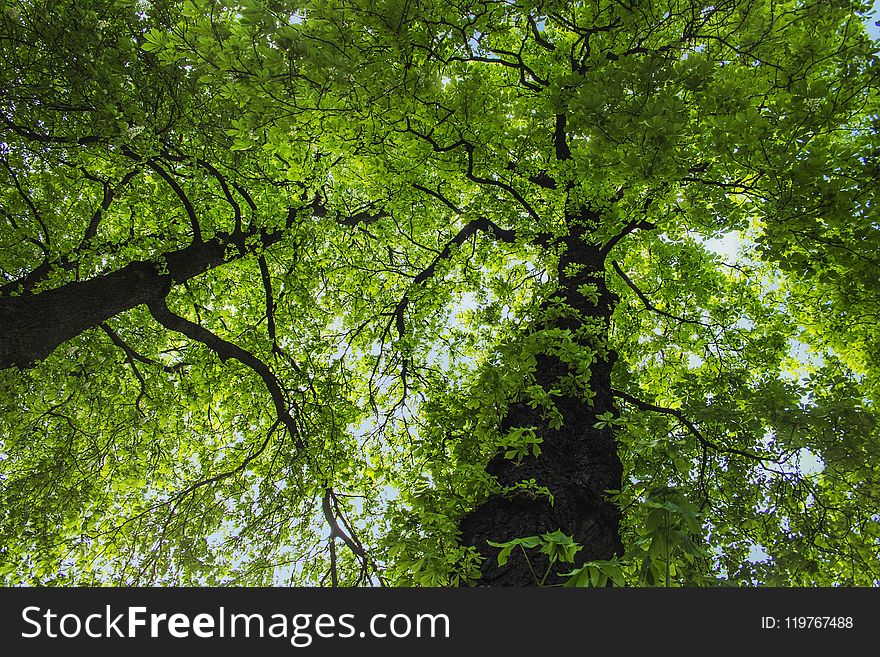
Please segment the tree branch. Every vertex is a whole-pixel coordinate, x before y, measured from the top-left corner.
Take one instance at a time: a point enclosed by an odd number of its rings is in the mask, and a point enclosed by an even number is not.
[[[205,345],[217,354],[222,363],[231,358],[239,361],[260,376],[269,392],[275,407],[277,417],[286,428],[295,445],[301,449],[305,446],[295,421],[287,408],[296,406],[286,399],[282,386],[267,364],[244,349],[221,338],[202,326],[173,313],[168,309],[165,297],[160,297],[147,304],[152,316],[165,328],[182,334]]]
[[[494,58],[478,55],[469,55],[466,57],[456,56],[448,57],[445,62],[460,62],[464,63],[473,62],[477,62],[502,65],[501,66],[514,69],[519,72],[521,84],[532,91],[540,92],[550,83],[536,75],[533,70],[524,63],[521,58],[514,53],[510,53],[503,51],[492,51],[506,54],[510,54],[517,58],[517,63],[511,62],[501,58]],[[539,84],[526,80],[525,75],[527,74]]]
[[[168,373],[173,373],[178,371],[183,365],[182,363],[174,366],[165,365],[147,357],[138,352],[127,343],[109,326],[105,323],[101,323],[99,327],[110,339],[113,343],[123,351],[128,359],[146,364],[154,367],[158,367]]]
[[[737,449],[724,447],[713,442],[706,438],[693,422],[688,419],[680,410],[655,405],[641,400],[620,390],[612,389],[611,394],[641,409],[673,416],[696,438],[703,447],[712,449],[717,452],[733,454],[745,457],[749,459],[761,462],[777,462],[775,459],[758,455]]]
[[[645,220],[640,221],[631,221],[626,224],[621,232],[613,237],[602,247],[600,251],[603,255],[607,255],[619,241],[636,230],[651,230],[656,229],[656,224]]]
[[[526,211],[535,222],[540,221],[540,217],[531,205],[520,195],[518,191],[508,184],[501,181],[478,176],[473,173],[474,165],[474,159],[473,154],[475,149],[472,144],[466,143],[464,147],[467,155],[467,168],[466,177],[472,181],[480,184],[498,187],[508,192]]]
[[[31,141],[35,141],[49,145],[85,145],[106,142],[107,138],[96,136],[85,136],[77,139],[60,137],[36,133],[14,123],[10,119],[0,112],[0,116],[7,127],[20,136]]]
[[[688,323],[702,326],[709,328],[707,324],[698,320],[694,320],[680,317],[671,314],[656,307],[638,287],[631,280],[622,269],[617,261],[612,261],[612,265],[616,272],[638,297],[647,309],[660,315],[680,323]]]
[[[460,246],[477,232],[483,232],[498,240],[508,243],[514,242],[516,238],[516,231],[503,229],[487,218],[480,217],[467,223],[446,243],[441,251],[428,266],[415,277],[412,282],[413,287],[420,285],[433,276],[439,263],[451,256],[452,248]],[[458,214],[466,214],[458,208],[440,193],[415,183],[414,187],[440,200]]]
[[[402,131],[412,134],[431,145],[434,151],[438,153],[446,153],[466,145],[468,143],[462,139],[461,139],[447,146],[442,146],[432,137],[430,133],[421,133],[412,127],[410,119],[407,115],[405,120],[406,124],[406,129]]]
[[[370,224],[388,216],[388,213],[380,209],[373,212],[372,210],[376,207],[376,202],[371,202],[353,213],[344,217],[340,217],[338,213],[333,219],[339,224],[354,227],[364,224]],[[319,196],[316,195],[311,205],[313,215],[322,218],[326,217],[330,211]]]
[[[146,382],[137,367],[135,361],[139,360],[142,362],[153,362],[138,354],[125,343],[103,322],[100,327],[111,339],[116,345],[122,348],[124,355],[140,385],[140,391],[135,401],[135,407],[143,417],[143,413],[140,408],[140,401],[146,394]]]
[[[210,163],[197,157],[194,162],[209,173],[217,181],[228,204],[232,207],[234,216],[234,226],[233,235],[240,236],[243,229],[241,208],[239,204],[232,195],[226,178]],[[167,152],[163,152],[162,157],[172,162],[185,163],[189,160],[186,157],[174,155]],[[248,197],[244,197],[252,203],[254,202]]]
[[[474,230],[479,230],[487,233],[506,243],[511,243],[515,241],[516,237],[516,231],[512,229],[503,229],[486,217],[480,216],[479,218],[471,222],[471,224],[477,224]],[[439,200],[454,212],[463,216],[467,213],[457,206],[449,199],[438,190],[433,190],[414,182],[412,187]],[[461,245],[469,236],[469,234],[456,243]],[[455,243],[458,236],[451,241]]]
[[[198,243],[202,242],[202,238],[199,221],[193,205],[185,192],[173,177],[167,172],[153,159],[147,159],[145,162],[147,166],[157,173],[172,189],[178,197],[183,205],[190,222],[193,233],[193,238],[194,242]]]
[[[101,204],[94,213],[88,225],[81,241],[81,247],[85,245],[93,239],[97,233],[99,225],[104,213],[108,210],[112,203],[117,192],[127,186],[141,170],[139,166],[133,169],[125,175],[115,187],[111,187],[106,181],[96,179],[85,171],[82,171],[87,177],[100,183],[103,188],[103,196]]]
[[[166,295],[172,286],[182,283],[212,268],[237,259],[247,254],[227,248],[234,241],[228,233],[217,233],[210,240],[158,255],[152,260],[134,261],[115,271],[83,281],[76,281],[34,294],[24,294],[17,296],[0,296],[0,369],[16,366],[28,367],[47,356],[59,345],[108,319],[157,297]],[[290,207],[284,228],[269,232],[263,229],[249,231],[244,236],[256,238],[249,252],[268,247],[280,241],[296,217],[296,208]],[[19,282],[3,285],[3,292],[13,289]]]
[[[571,159],[571,152],[567,142],[566,127],[566,117],[564,113],[558,113],[555,118],[554,139],[555,153],[557,161],[565,161]]]
[[[371,567],[379,579],[380,585],[385,586],[385,582],[378,573],[378,567],[357,538],[355,533],[339,509],[338,501],[332,488],[327,487],[322,498],[322,511],[330,529],[330,539],[331,543],[338,537],[361,562],[365,574]],[[335,557],[331,566],[333,570],[332,577],[336,582]],[[341,519],[346,528],[347,532],[341,527],[337,518]]]
[[[555,46],[551,43],[542,37],[535,21],[533,17],[529,14],[527,18],[530,27],[535,41],[541,47],[549,51],[555,51]]]
[[[267,447],[273,434],[281,422],[277,418],[268,430],[264,440],[257,450],[245,457],[241,463],[233,469],[222,472],[192,484],[182,491],[175,494],[173,504],[169,512],[169,516],[173,515],[183,499],[188,495],[192,493],[199,488],[206,486],[244,471],[248,465],[262,454]],[[147,510],[156,509],[157,504]]]
[[[49,248],[51,245],[51,237],[41,214],[26,191],[23,188],[15,171],[8,162],[5,157],[0,157],[0,159],[9,173],[20,196],[28,207],[35,219],[39,224],[44,238],[44,242],[28,236],[28,241],[39,247],[47,260],[49,255]],[[14,225],[17,230],[18,228]]]
[[[267,329],[272,345],[273,352],[277,352],[279,348],[276,336],[276,327],[274,314],[275,306],[270,275],[265,257],[261,254],[258,258],[258,262],[261,274],[262,283],[264,288],[267,320]]]

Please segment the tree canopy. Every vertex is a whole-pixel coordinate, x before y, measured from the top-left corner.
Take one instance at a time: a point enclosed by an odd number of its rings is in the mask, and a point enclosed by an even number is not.
[[[240,0],[2,0],[0,6],[0,582],[5,584],[456,585],[876,585],[880,580],[880,383],[878,47],[863,28],[869,5],[845,0]]]

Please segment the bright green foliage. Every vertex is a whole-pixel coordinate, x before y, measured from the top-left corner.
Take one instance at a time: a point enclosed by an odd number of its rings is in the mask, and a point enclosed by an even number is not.
[[[572,538],[557,530],[540,536],[532,536],[516,539],[503,543],[490,542],[490,544],[501,549],[497,557],[499,565],[504,566],[508,561],[513,550],[520,548],[528,561],[529,560],[527,549],[537,548],[541,553],[547,555],[549,565],[545,574],[539,578],[537,573],[532,569],[535,586],[543,586],[551,567],[557,562],[568,563],[573,562],[575,554],[582,548]]]
[[[142,303],[102,319],[28,367],[0,370],[0,582],[7,584],[479,584],[479,553],[458,541],[459,521],[499,486],[484,470],[493,456],[520,462],[542,456],[541,438],[529,427],[500,428],[511,404],[525,403],[553,428],[561,428],[560,399],[592,399],[591,366],[614,350],[613,393],[619,410],[589,423],[615,429],[625,481],[612,495],[623,512],[624,555],[572,569],[569,585],[876,585],[880,580],[880,331],[878,47],[863,30],[866,7],[857,2],[738,1],[366,0],[268,1],[0,0],[0,303],[93,279],[142,261],[169,272],[168,253],[217,238],[224,245],[220,260],[163,291],[169,311],[248,353],[271,374],[165,324]],[[551,325],[570,311],[557,298],[556,272],[572,208],[590,207],[601,219],[586,229],[591,243],[609,245],[605,280],[619,298],[609,330],[586,318],[574,330]],[[498,542],[506,562],[513,550],[571,564],[581,547],[559,531]],[[556,390],[535,384],[536,363],[548,354],[573,367]],[[526,478],[501,493],[554,499],[554,483]],[[598,287],[586,283],[578,292],[598,304]]]

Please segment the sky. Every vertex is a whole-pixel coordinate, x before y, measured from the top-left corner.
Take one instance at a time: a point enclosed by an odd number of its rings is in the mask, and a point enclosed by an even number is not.
[[[878,27],[876,23],[880,20],[880,0],[874,0],[873,5],[873,10],[872,15],[866,23],[869,34],[876,40],[880,40],[880,27]]]

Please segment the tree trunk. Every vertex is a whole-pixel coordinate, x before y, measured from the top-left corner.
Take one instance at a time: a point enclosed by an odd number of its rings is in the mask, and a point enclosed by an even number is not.
[[[591,368],[590,384],[595,396],[589,401],[574,395],[556,397],[556,405],[565,421],[559,430],[550,429],[540,410],[521,402],[510,405],[500,429],[505,432],[514,427],[537,427],[536,434],[542,438],[540,456],[524,458],[519,465],[499,454],[489,462],[487,470],[503,488],[534,477],[538,485],[546,486],[554,496],[553,504],[544,496],[495,494],[465,517],[460,524],[463,544],[473,546],[485,557],[480,586],[536,586],[548,570],[548,560],[536,549],[521,551],[515,549],[505,567],[499,567],[497,559],[498,549],[488,545],[488,541],[505,542],[517,538],[561,530],[582,546],[574,564],[556,564],[543,584],[558,584],[564,581],[559,575],[581,565],[586,561],[608,559],[624,551],[619,535],[620,513],[605,491],[621,488],[622,471],[612,427],[596,428],[597,416],[610,411],[616,417],[611,391],[611,370],[616,354],[606,347],[610,317],[617,300],[605,285],[605,255],[601,248],[584,240],[586,220],[598,219],[593,213],[586,212],[579,222],[570,222],[572,229],[566,241],[567,250],[560,259],[558,274],[560,289],[558,296],[576,311],[537,328],[557,327],[572,330],[578,343],[597,352]],[[570,365],[552,355],[539,355],[535,374],[536,382],[546,390],[560,387],[560,379],[569,373]],[[578,290],[584,283],[598,287],[598,300],[594,302]],[[569,265],[581,267],[574,272]]]
[[[21,295],[0,298],[0,369],[15,367],[29,367],[48,356],[61,344],[116,315],[166,295],[173,284],[178,284],[240,255],[227,253],[232,239],[227,235],[219,235],[210,240],[195,243],[180,250],[163,254],[166,272],[161,272],[157,263],[146,261],[135,261],[114,272],[83,281],[77,281],[35,294],[26,293]]]

